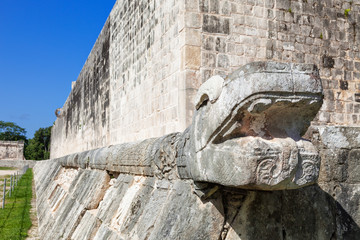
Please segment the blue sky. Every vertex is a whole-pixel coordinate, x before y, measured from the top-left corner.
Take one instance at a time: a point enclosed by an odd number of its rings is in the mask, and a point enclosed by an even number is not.
[[[54,112],[64,104],[71,90],[71,82],[76,80],[116,0],[36,0],[32,1],[26,0],[0,0],[0,120],[14,122],[27,130],[27,137],[32,138],[35,131],[41,127],[51,126],[56,119]]]

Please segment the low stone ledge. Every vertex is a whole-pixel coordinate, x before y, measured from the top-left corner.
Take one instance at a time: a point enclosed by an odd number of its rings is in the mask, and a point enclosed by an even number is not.
[[[6,167],[21,168],[27,165],[29,165],[30,168],[33,168],[37,162],[38,161],[32,160],[0,160],[0,167]]]

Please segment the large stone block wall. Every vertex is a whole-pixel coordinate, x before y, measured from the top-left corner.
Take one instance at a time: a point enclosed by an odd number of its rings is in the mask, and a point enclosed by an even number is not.
[[[0,160],[24,160],[23,152],[24,150],[24,142],[22,141],[0,141]]]
[[[250,62],[264,60],[273,60],[287,62],[317,64],[323,83],[325,97],[323,106],[315,121],[321,124],[360,125],[360,58],[359,47],[360,5],[359,1],[321,0],[296,1],[286,0],[272,0],[268,1],[254,0],[243,1],[233,0],[157,0],[145,1],[138,1],[117,1],[71,93],[62,110],[63,116],[57,119],[53,130],[51,158],[57,157],[72,153],[109,145],[155,137],[177,131],[182,131],[190,124],[194,107],[193,99],[199,86],[212,75],[225,75]]]
[[[184,79],[181,67],[181,50],[185,40],[181,33],[183,28],[183,1],[161,1],[157,0],[143,1],[117,1],[74,86],[56,121],[52,131],[51,158],[117,143],[132,141],[153,136],[160,136],[166,133],[184,129],[189,124],[185,122],[183,102],[186,90],[183,86]]]
[[[110,72],[109,68],[110,63],[109,58],[110,30],[110,23],[108,19],[85,64],[77,80],[73,85],[72,90],[68,98],[60,112],[55,124],[52,129],[51,150],[51,157],[64,154],[103,146],[109,143],[109,131],[110,93],[110,80],[109,76]]]
[[[320,0],[309,0],[305,1],[293,0],[249,0],[245,1],[231,0],[187,0],[185,21],[191,44],[201,49],[201,62],[200,67],[192,69],[188,73],[194,75],[194,79],[201,80],[194,87],[216,74],[226,75],[248,62],[272,60],[296,63],[309,63],[318,65],[323,83],[325,98],[324,105],[318,116],[318,120],[322,123],[360,125],[360,55],[360,1]]]
[[[186,125],[181,110],[183,108],[180,96],[182,88],[183,79],[181,67],[181,49],[184,44],[182,35],[184,10],[182,1],[170,0],[165,1],[155,0],[148,1],[142,0],[138,1],[117,1],[110,15],[111,28],[110,60],[111,64],[110,73],[110,96],[111,100],[110,117],[110,144],[126,142],[153,137],[161,136],[167,133],[185,129]]]
[[[358,127],[327,126],[314,129],[313,139],[319,150],[322,158],[319,183],[296,190],[268,191],[254,191],[209,184],[195,184],[191,179],[178,179],[176,163],[167,161],[175,158],[174,145],[175,135],[168,135],[161,139],[151,139],[143,142],[135,149],[129,144],[118,145],[72,155],[56,159],[38,162],[34,168],[37,199],[37,209],[40,239],[203,239],[230,240],[277,239],[354,240],[360,238],[360,196],[359,192],[360,180],[359,169],[360,163],[359,152],[360,140]],[[125,168],[130,163],[135,163],[134,168]],[[150,171],[142,172],[146,166]]]

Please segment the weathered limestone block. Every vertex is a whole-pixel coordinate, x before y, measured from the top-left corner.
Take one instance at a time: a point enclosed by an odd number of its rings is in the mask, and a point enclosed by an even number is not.
[[[319,179],[319,185],[325,192],[331,196],[336,203],[335,208],[337,229],[336,234],[340,239],[356,239],[360,237],[360,190],[359,164],[360,158],[360,128],[347,126],[316,126],[318,131],[319,147],[322,160],[321,165],[321,169]]]
[[[41,223],[39,231],[42,239],[59,238],[66,238],[72,235],[78,222],[82,217],[86,210],[97,208],[104,194],[109,180],[109,176],[106,171],[67,169],[62,168],[58,161],[54,161],[48,160],[36,165],[34,169],[35,173],[35,180],[38,184],[36,189],[38,196],[37,200],[38,218]]]
[[[350,151],[348,157],[347,162],[348,160],[347,166],[348,164],[348,169],[351,169],[348,174],[348,181],[354,183],[360,183],[360,148],[356,149],[354,149]]]
[[[360,136],[359,129],[358,127],[344,126],[321,126],[317,127],[319,129],[319,133],[321,137],[321,141],[325,146],[326,148],[331,149],[341,149],[339,148],[348,149],[359,148],[360,144]]]
[[[259,191],[255,192],[249,191],[237,208],[235,217],[229,221],[229,230],[225,239],[262,239],[266,240],[279,239],[290,239],[294,240],[307,239],[321,240],[330,239],[334,234],[334,230],[336,229],[334,216],[331,210],[333,206],[330,197],[317,186],[311,186],[301,189],[284,191],[264,192]],[[228,199],[227,206],[232,206]]]
[[[224,219],[217,207],[210,202],[202,202],[193,192],[193,186],[190,180],[169,180],[143,176],[133,176],[121,174],[116,179],[102,178],[97,175],[107,175],[106,171],[95,170],[91,171],[79,168],[71,170],[79,173],[72,179],[71,188],[63,188],[58,184],[49,184],[42,190],[48,194],[37,192],[38,196],[44,201],[38,202],[38,209],[44,209],[43,218],[39,218],[41,227],[41,239],[48,239],[175,239],[182,235],[188,236],[192,239],[216,239],[222,228]],[[84,198],[86,196],[90,199],[97,199],[96,195],[90,195],[101,188],[104,195],[99,204],[93,209],[88,208],[91,201]],[[44,166],[49,167],[49,162],[56,166],[56,159],[52,161],[39,163],[35,169],[35,173],[43,178],[47,175],[45,171],[40,171]],[[54,210],[54,196],[62,200],[57,203],[58,207]],[[65,175],[66,170],[63,166],[57,173]],[[88,182],[85,181],[85,176],[91,175]],[[217,199],[217,205],[221,206],[221,199]],[[56,191],[52,185],[57,185],[56,188],[61,190]],[[37,182],[37,185],[43,185],[43,182]],[[53,195],[48,193],[54,191]],[[103,184],[102,179],[107,183]],[[95,183],[95,179],[100,182]]]
[[[93,239],[97,229],[99,228],[100,222],[94,215],[91,211],[86,211],[84,215],[76,229],[71,237],[71,239]]]

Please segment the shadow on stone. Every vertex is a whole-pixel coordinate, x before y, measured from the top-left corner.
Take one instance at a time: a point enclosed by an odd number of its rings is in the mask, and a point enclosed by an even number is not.
[[[223,215],[225,220],[223,230],[219,239],[238,239],[245,240],[258,239],[269,240],[277,239],[281,240],[290,239],[339,240],[341,239],[348,240],[360,239],[360,228],[351,215],[357,213],[349,213],[330,195],[321,189],[318,185],[315,185],[296,190],[276,191],[271,192],[259,191],[248,191],[222,188],[216,196],[218,198],[222,198],[223,206],[217,206],[216,200],[210,200],[214,205]]]

